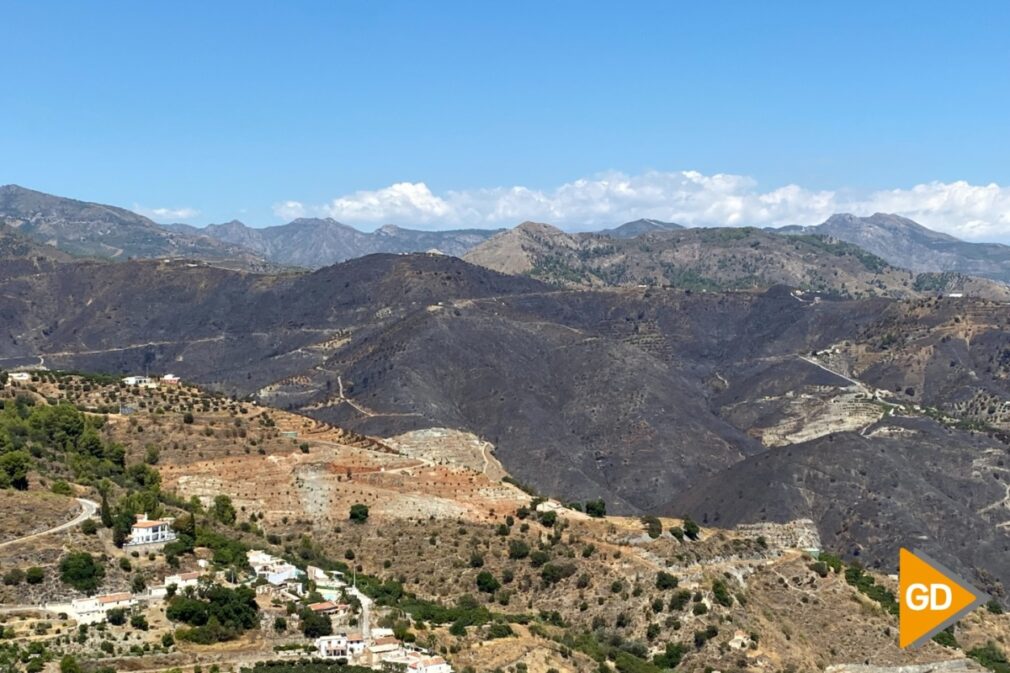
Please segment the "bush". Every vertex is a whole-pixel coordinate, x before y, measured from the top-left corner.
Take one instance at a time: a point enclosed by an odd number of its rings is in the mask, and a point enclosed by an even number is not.
[[[718,579],[713,582],[713,596],[716,602],[725,607],[732,607],[734,598],[730,594],[726,584],[722,579]]]
[[[675,589],[678,585],[679,581],[677,577],[665,571],[659,571],[656,580],[656,585],[658,589],[663,590]]]
[[[109,623],[115,626],[120,626],[126,623],[126,610],[122,608],[113,608],[107,612],[106,618]]]
[[[326,615],[319,614],[309,610],[305,610],[300,615],[302,622],[302,632],[305,637],[312,639],[332,634],[332,624],[330,618]]]
[[[60,563],[61,580],[80,591],[90,594],[95,593],[105,576],[105,569],[92,555],[86,552],[75,552],[69,554],[62,559]]]
[[[494,639],[505,638],[513,636],[514,634],[510,626],[504,622],[494,622],[489,626],[487,635],[488,639]]]
[[[485,593],[492,594],[500,588],[500,582],[488,571],[481,571],[476,578],[476,585],[479,590]]]
[[[350,521],[357,523],[364,523],[369,518],[369,510],[368,506],[360,503],[356,503],[351,506],[349,516]]]
[[[648,515],[641,517],[641,522],[645,527],[646,531],[650,538],[655,539],[659,537],[662,533],[662,526],[660,521],[656,516]]]
[[[13,568],[5,573],[3,579],[4,584],[8,586],[15,586],[21,583],[25,578],[25,572],[18,568]]]
[[[130,624],[132,628],[144,631],[147,631],[149,627],[148,621],[144,615],[139,613],[131,616],[130,620]]]
[[[56,480],[51,487],[51,491],[55,494],[67,496],[70,496],[74,493],[71,487],[65,480]]]
[[[92,519],[89,518],[82,522],[80,529],[83,534],[88,535],[93,535],[97,534],[98,527],[96,522]]]
[[[34,566],[29,568],[25,574],[25,577],[28,583],[34,585],[40,584],[43,582],[45,575],[43,569],[37,566]]]
[[[529,556],[530,550],[528,545],[525,541],[517,539],[509,540],[508,551],[509,558],[515,560],[520,560]]]
[[[571,576],[576,572],[576,568],[573,564],[567,563],[563,564],[547,563],[541,568],[541,576],[544,582],[549,585],[555,584],[566,578]]]
[[[1010,673],[1010,662],[1003,651],[994,643],[990,641],[987,645],[981,647],[977,647],[967,652],[968,656],[987,668],[997,673]]]
[[[700,528],[697,523],[693,521],[690,517],[684,517],[683,528],[686,537],[693,541],[698,540],[700,533]]]
[[[585,502],[585,512],[590,516],[596,518],[603,518],[606,514],[606,506],[603,499],[598,499]]]

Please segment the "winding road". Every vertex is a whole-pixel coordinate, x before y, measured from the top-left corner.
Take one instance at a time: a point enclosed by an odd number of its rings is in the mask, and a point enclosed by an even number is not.
[[[78,504],[79,502],[83,510],[74,519],[49,529],[43,531],[0,543],[0,549],[65,530],[72,528],[79,525],[85,520],[95,515],[99,508],[99,504],[93,501],[81,498],[77,498]]]

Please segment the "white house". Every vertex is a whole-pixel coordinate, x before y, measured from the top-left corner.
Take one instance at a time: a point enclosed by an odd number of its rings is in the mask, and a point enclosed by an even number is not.
[[[117,608],[128,609],[136,605],[137,601],[132,594],[123,592],[79,599],[75,599],[71,602],[69,611],[78,623],[91,624],[106,621],[109,610]]]
[[[177,593],[188,587],[197,587],[199,583],[199,579],[204,575],[200,572],[188,572],[165,576],[163,583],[159,586],[151,587],[149,591],[152,598],[164,598],[168,592],[168,587],[175,585]]]
[[[181,384],[181,380],[178,376],[171,374],[165,374],[161,379],[161,383],[165,385],[171,385],[176,386]]]
[[[171,526],[174,519],[154,520],[148,519],[146,515],[139,515],[132,527],[130,538],[123,546],[132,546],[162,544],[174,541],[178,538]]]
[[[135,386],[149,388],[153,388],[157,387],[157,383],[147,376],[129,376],[121,379],[124,384],[128,386]]]
[[[334,571],[328,572],[314,566],[308,566],[306,570],[307,578],[314,583],[316,589],[324,599],[331,601],[339,600],[342,594],[342,590],[348,585],[341,578],[341,573]]]
[[[31,380],[31,374],[28,372],[12,372],[8,375],[11,381],[22,382],[27,382]]]
[[[316,639],[314,644],[320,657],[328,658],[349,657],[347,636],[343,634],[324,636]]]
[[[366,642],[361,633],[354,632],[346,634],[348,652],[353,657],[359,657],[364,651],[366,647]]]
[[[279,586],[291,580],[296,580],[303,575],[303,572],[293,565],[279,558],[275,557],[260,550],[251,550],[246,553],[248,561],[257,577],[263,577],[270,585]]]

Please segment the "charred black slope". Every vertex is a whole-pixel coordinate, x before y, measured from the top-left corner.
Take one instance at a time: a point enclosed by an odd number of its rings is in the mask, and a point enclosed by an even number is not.
[[[0,358],[43,357],[47,366],[117,372],[142,369],[172,370],[198,381],[245,393],[310,365],[316,360],[298,353],[299,348],[328,339],[351,327],[363,334],[384,328],[412,311],[448,297],[479,297],[542,289],[536,281],[508,277],[441,255],[375,255],[307,274],[265,276],[182,262],[68,263],[41,274],[11,279],[0,284]]]
[[[893,571],[900,546],[922,549],[959,571],[974,573],[978,581],[1000,594],[1010,583],[1010,565],[1006,561],[1010,539],[1003,524],[1008,517],[1006,475],[1002,465],[1008,446],[981,434],[947,429],[930,419],[897,417],[880,423],[865,435],[851,432],[828,435],[808,442],[776,448],[747,459],[714,477],[703,481],[657,511],[687,513],[713,525],[732,526],[744,522],[785,521],[808,517],[817,523],[825,548],[838,550],[869,565]]]
[[[894,564],[886,532],[858,522],[876,516],[893,527],[892,539],[932,536],[918,545],[940,556],[940,544],[959,542],[936,532],[958,520],[983,550],[1003,549],[1005,447],[990,429],[1010,424],[1010,352],[1005,305],[971,300],[834,300],[779,287],[763,292],[709,293],[639,288],[597,291],[559,290],[530,279],[506,276],[440,255],[376,255],[305,274],[262,276],[182,263],[60,264],[51,270],[0,280],[0,359],[0,366],[34,357],[50,367],[110,371],[172,371],[191,380],[296,409],[369,433],[385,435],[412,428],[446,426],[468,429],[492,441],[509,471],[546,493],[572,499],[602,496],[618,512],[691,511],[712,521],[814,518],[828,543],[873,563]],[[956,551],[959,565],[1005,580],[1005,568],[989,551]],[[873,396],[878,387],[899,398],[890,416]],[[898,465],[917,460],[907,484],[893,485]],[[969,422],[977,437],[938,426],[924,417],[934,415],[950,427]],[[850,404],[868,419],[851,426]]]

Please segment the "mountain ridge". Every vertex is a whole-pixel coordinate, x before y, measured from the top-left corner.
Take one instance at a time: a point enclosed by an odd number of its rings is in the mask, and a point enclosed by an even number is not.
[[[896,265],[917,272],[956,272],[1010,283],[1010,246],[997,243],[975,243],[964,241],[950,235],[930,229],[908,218],[893,214],[878,213],[865,217],[844,213],[833,215],[821,224],[810,226],[793,225],[775,230],[785,234],[817,234],[828,235],[860,247]]]
[[[267,269],[271,266],[249,250],[211,238],[163,228],[148,218],[123,208],[51,195],[12,184],[0,186],[0,222],[38,243],[49,245],[72,255],[114,260],[132,258],[191,258],[249,269]]]

